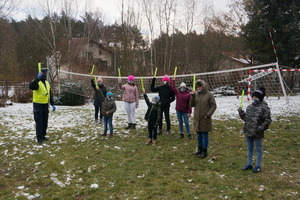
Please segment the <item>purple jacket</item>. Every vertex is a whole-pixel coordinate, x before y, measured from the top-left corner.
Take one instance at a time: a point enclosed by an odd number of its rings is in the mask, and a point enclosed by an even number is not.
[[[190,101],[191,97],[190,91],[187,87],[187,90],[185,92],[181,92],[176,89],[175,84],[175,80],[171,80],[171,88],[173,93],[175,94],[176,98],[176,111],[183,112],[183,113],[187,113],[191,114],[192,113],[192,109],[190,105]]]

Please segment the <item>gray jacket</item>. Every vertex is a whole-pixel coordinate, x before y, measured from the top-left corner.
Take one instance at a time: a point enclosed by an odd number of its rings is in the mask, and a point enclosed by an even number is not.
[[[244,130],[244,132],[245,136],[249,137],[258,138],[263,138],[264,136],[264,131],[268,129],[271,122],[270,109],[265,101],[261,102],[255,103],[253,103],[248,106],[245,113],[242,109],[238,110],[240,118],[245,121]]]

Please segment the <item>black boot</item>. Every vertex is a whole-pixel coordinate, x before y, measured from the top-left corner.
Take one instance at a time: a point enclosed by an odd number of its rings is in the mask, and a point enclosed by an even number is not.
[[[193,155],[200,155],[202,152],[202,147],[200,146],[198,146],[198,151],[192,154]]]
[[[207,153],[207,149],[205,148],[203,148],[203,151],[200,157],[202,159],[206,158],[208,154]]]
[[[131,129],[136,129],[136,124],[132,124]]]
[[[132,123],[128,123],[128,126],[124,128],[126,129],[130,129],[132,127]]]
[[[159,129],[157,133],[159,135],[163,134],[162,133],[162,129]]]

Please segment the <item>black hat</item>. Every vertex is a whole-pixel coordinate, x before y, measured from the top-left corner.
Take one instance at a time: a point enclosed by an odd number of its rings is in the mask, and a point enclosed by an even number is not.
[[[41,72],[47,74],[47,69],[41,69]]]
[[[254,91],[251,96],[253,97],[254,96],[258,97],[261,102],[262,102],[264,98],[266,93],[265,92],[265,88],[259,88],[259,89]]]

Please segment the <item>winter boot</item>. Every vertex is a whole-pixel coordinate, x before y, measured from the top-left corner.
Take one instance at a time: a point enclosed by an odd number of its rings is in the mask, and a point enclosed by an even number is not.
[[[192,139],[192,135],[190,134],[188,134],[188,138],[191,139]]]
[[[193,155],[200,155],[202,152],[202,147],[200,146],[198,146],[198,151],[192,154]]]
[[[131,129],[136,129],[136,124],[132,124]]]
[[[145,143],[148,144],[152,144],[152,139],[150,139]]]
[[[203,148],[202,154],[201,154],[200,158],[202,159],[206,158],[208,154],[207,153],[207,148]]]
[[[180,133],[179,138],[184,138],[184,134],[182,133]]]
[[[159,129],[157,134],[160,135],[162,134],[162,129]]]
[[[104,133],[102,134],[99,135],[101,136],[106,136],[108,134]]]
[[[128,123],[128,126],[124,128],[126,129],[130,129],[132,127],[132,123]]]
[[[166,130],[166,134],[168,137],[171,133],[170,130]]]
[[[113,137],[113,133],[111,133],[110,132],[109,137]]]
[[[242,171],[249,170],[253,168],[251,164],[247,164],[242,170]]]
[[[156,140],[152,140],[152,146],[156,146]]]

